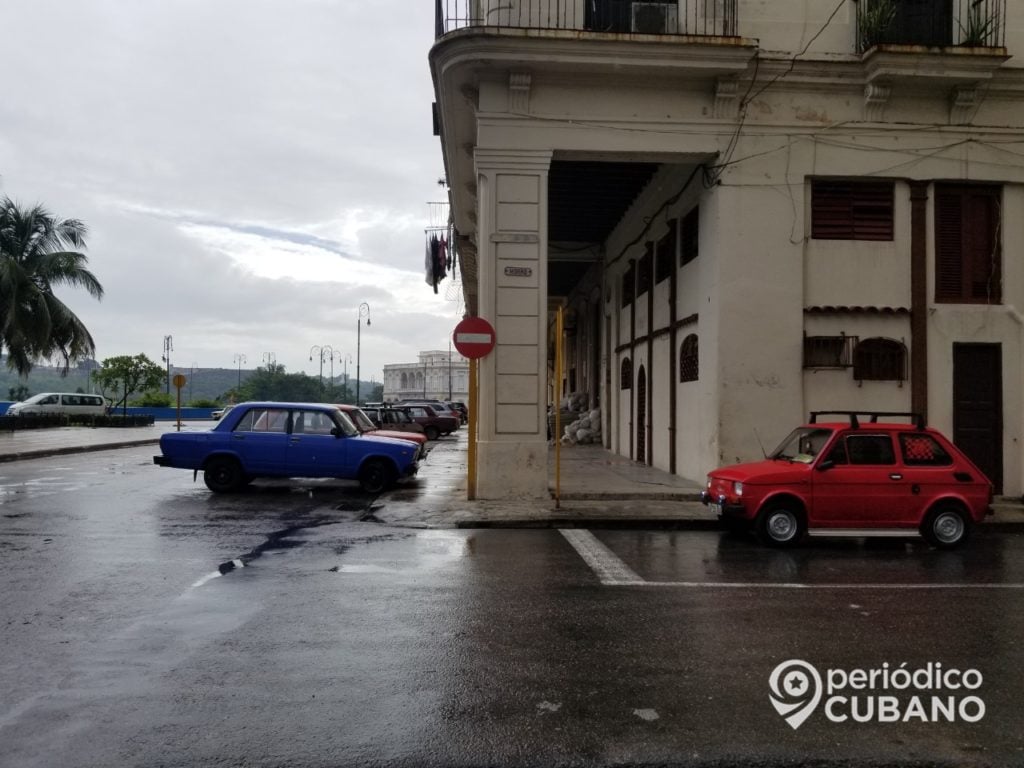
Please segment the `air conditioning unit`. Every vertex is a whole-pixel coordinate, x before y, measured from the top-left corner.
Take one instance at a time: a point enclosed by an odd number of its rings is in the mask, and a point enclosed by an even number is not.
[[[631,31],[636,33],[651,34],[674,34],[678,32],[678,8],[677,3],[656,2],[633,2],[632,7],[632,18]]]

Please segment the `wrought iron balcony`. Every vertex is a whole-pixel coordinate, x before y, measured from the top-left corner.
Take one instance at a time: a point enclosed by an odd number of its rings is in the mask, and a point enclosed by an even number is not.
[[[934,47],[956,46],[965,47],[1003,47],[1005,43],[1006,11],[1007,0],[857,0],[857,50],[863,52],[877,45],[910,45]]]
[[[739,0],[673,0],[669,1],[633,0],[436,0],[436,38],[441,37],[456,30],[475,27],[532,30],[715,37],[736,37],[738,33],[737,10]]]

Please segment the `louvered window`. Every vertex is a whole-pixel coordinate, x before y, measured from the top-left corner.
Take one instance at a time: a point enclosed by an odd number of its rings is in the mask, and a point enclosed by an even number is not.
[[[897,340],[881,338],[868,338],[859,342],[854,351],[854,379],[861,381],[867,380],[882,381],[903,381],[907,379],[906,346]]]
[[[812,180],[812,235],[813,239],[889,241],[893,240],[894,183],[886,181],[835,180]]]
[[[857,337],[841,335],[837,336],[805,336],[803,347],[803,368],[810,369],[846,368],[852,366],[853,349],[857,342]]]
[[[1001,187],[992,185],[949,185],[937,184],[935,190],[936,255],[936,302],[997,304],[1001,302],[1001,253],[1000,240],[1001,218],[1000,209]]]

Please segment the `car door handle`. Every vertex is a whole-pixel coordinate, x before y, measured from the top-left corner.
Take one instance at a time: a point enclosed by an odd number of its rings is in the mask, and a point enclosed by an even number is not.
[[[292,443],[296,443],[300,442],[301,438],[294,436],[290,438],[289,442]]]
[[[893,473],[889,475],[890,479],[895,481],[903,479],[903,478],[902,474],[897,473]]]
[[[244,440],[244,435],[235,433],[237,434],[232,434],[232,439],[235,440]]]

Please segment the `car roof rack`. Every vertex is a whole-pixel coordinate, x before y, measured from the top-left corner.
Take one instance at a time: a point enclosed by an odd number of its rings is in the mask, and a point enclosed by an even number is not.
[[[869,411],[831,410],[829,411],[811,411],[809,424],[817,423],[819,416],[847,416],[850,422],[850,426],[855,429],[859,428],[860,424],[858,416],[865,416],[869,418],[869,423],[877,423],[880,417],[899,417],[911,419],[918,430],[925,430],[925,422],[923,414],[916,412]]]

